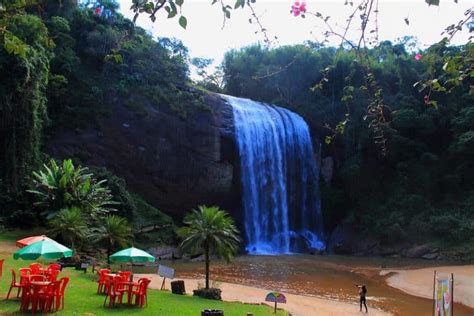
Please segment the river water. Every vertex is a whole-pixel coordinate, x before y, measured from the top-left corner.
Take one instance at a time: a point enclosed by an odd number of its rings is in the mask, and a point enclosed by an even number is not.
[[[369,307],[377,307],[398,316],[405,316],[432,315],[432,300],[412,296],[387,285],[385,281],[386,276],[380,276],[379,272],[383,269],[400,268],[418,268],[434,266],[433,262],[404,259],[380,258],[366,258],[338,256],[286,255],[284,256],[242,256],[237,258],[230,264],[218,261],[211,263],[211,279],[221,281],[257,287],[281,292],[306,295],[351,302],[358,302],[358,290],[354,284],[366,284],[368,291],[367,303]],[[173,266],[177,271],[177,277],[186,278],[204,278],[204,264],[200,262],[162,262],[163,264]],[[474,316],[474,310],[456,302],[454,311],[456,316]]]

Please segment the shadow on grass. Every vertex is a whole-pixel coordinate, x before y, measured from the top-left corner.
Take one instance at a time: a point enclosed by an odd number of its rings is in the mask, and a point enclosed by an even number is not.
[[[107,306],[103,308],[103,311],[108,312],[112,315],[123,313],[131,314],[136,313],[146,313],[147,309],[145,308],[147,307],[141,308],[135,305],[130,304],[117,304],[113,307],[109,307]]]
[[[16,291],[12,291],[12,294],[14,294],[14,298],[11,298],[8,300],[5,299],[6,295],[6,292],[5,294],[1,296],[0,303],[0,315],[6,315],[21,314],[23,313],[19,313],[20,303],[20,299],[16,297]]]

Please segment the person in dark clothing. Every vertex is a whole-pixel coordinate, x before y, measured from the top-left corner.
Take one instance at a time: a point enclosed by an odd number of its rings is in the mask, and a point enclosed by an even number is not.
[[[355,285],[359,288],[360,304],[360,310],[362,313],[362,305],[363,303],[366,311],[366,313],[368,313],[368,309],[366,303],[366,296],[367,290],[365,285],[357,285],[357,284]]]

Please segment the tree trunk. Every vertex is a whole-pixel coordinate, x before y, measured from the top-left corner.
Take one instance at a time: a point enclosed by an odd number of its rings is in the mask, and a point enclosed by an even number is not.
[[[110,261],[111,249],[109,246],[107,249],[107,262],[110,267]]]
[[[206,289],[209,289],[209,266],[210,262],[209,255],[209,246],[206,242],[205,247],[205,262],[206,268],[205,266],[206,280]]]

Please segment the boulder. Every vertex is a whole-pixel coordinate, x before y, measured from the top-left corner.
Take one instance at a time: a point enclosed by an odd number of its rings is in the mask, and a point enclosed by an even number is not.
[[[421,257],[421,258],[429,260],[435,260],[439,258],[439,253],[435,252],[436,253],[432,253],[426,254],[422,256]]]
[[[424,245],[419,245],[409,248],[406,252],[406,256],[410,258],[420,258],[427,254],[433,253],[433,249],[434,249],[431,245],[427,244],[422,244]]]
[[[234,137],[233,116],[232,108],[217,94],[200,94],[209,109],[196,109],[184,119],[167,107],[150,104],[140,103],[148,115],[139,115],[120,103],[119,99],[109,115],[98,119],[98,123],[78,131],[66,130],[57,131],[49,140],[46,147],[49,154],[57,159],[72,158],[84,165],[105,167],[125,179],[130,190],[142,196],[154,206],[178,218],[191,209],[201,204],[218,205],[227,210],[238,209],[240,204],[239,182],[236,173],[238,162]]]
[[[148,252],[159,260],[169,260],[178,259],[182,258],[182,253],[180,249],[175,247],[167,246],[162,246],[164,247],[159,247],[151,248],[147,250]]]

